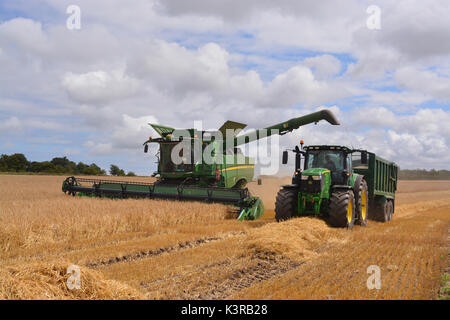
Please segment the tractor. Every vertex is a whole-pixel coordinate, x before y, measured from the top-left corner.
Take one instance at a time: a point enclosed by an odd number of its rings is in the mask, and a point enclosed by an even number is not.
[[[356,224],[366,226],[368,219],[386,222],[392,220],[395,206],[395,192],[397,187],[398,167],[395,163],[386,160],[366,150],[349,148],[345,146],[331,145],[315,145],[303,147],[304,142],[300,140],[300,148],[297,146],[291,151],[295,153],[295,171],[290,185],[283,185],[276,197],[275,210],[275,219],[280,222],[294,217],[310,215],[322,216],[326,218],[331,226],[352,228]],[[283,152],[282,163],[287,165],[288,159],[288,150]]]

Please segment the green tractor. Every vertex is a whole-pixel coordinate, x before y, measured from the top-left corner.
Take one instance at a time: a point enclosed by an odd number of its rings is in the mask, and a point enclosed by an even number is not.
[[[155,198],[186,201],[186,200],[215,202],[233,205],[239,220],[252,220],[261,217],[264,211],[262,200],[250,194],[245,185],[252,180],[254,175],[254,159],[243,156],[239,146],[276,134],[283,135],[305,125],[325,120],[334,125],[340,124],[330,110],[322,110],[300,117],[294,118],[278,124],[239,135],[245,124],[227,120],[218,130],[208,131],[192,129],[177,129],[156,124],[150,124],[160,137],[150,137],[144,144],[144,152],[149,152],[149,144],[156,144],[160,147],[157,154],[158,162],[157,171],[152,175],[157,178],[154,182],[115,181],[73,177],[68,177],[63,183],[62,189],[66,194],[83,196],[117,198]]]
[[[394,163],[379,157],[373,153],[365,150],[353,149],[344,146],[328,145],[316,145],[303,148],[303,140],[300,149],[297,145],[293,151],[295,155],[295,171],[290,185],[284,185],[277,195],[275,205],[276,221],[283,221],[297,216],[314,215],[321,215],[327,218],[330,225],[334,227],[346,227],[351,229],[355,223],[366,226],[368,219],[386,222],[391,220],[394,212],[395,204],[395,193],[397,186],[398,166]],[[288,160],[288,151],[284,151],[282,163],[286,164]],[[303,159],[303,171],[301,165]]]

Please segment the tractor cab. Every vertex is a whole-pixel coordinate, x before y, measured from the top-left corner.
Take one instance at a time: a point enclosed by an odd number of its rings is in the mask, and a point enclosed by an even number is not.
[[[308,171],[308,169],[319,168],[329,170],[331,175],[331,183],[334,185],[342,185],[347,184],[349,174],[352,170],[351,151],[349,148],[342,146],[309,146],[304,148],[305,152],[304,170]]]

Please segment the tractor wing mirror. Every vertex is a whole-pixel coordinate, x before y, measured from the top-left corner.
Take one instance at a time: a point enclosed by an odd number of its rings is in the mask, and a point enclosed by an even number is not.
[[[362,151],[364,152],[361,152],[361,164],[367,164],[368,162],[368,156],[366,151]]]
[[[282,160],[282,164],[287,164],[288,160],[288,152],[286,149],[284,152],[283,150]]]
[[[300,169],[301,165],[301,155],[300,153],[296,153],[295,162],[295,170],[298,171]]]
[[[144,153],[147,153],[148,151],[148,144],[146,144],[144,148]]]

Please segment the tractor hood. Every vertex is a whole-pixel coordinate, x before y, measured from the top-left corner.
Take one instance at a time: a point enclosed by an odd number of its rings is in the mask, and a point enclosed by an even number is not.
[[[325,173],[326,172],[330,172],[330,170],[325,168],[310,168],[302,171],[302,175],[321,175]]]
[[[312,168],[304,170],[301,174],[300,190],[304,195],[308,195],[308,199],[312,201],[312,197],[317,197],[317,201],[323,198],[329,198],[329,191],[331,183],[331,172],[326,168]]]

